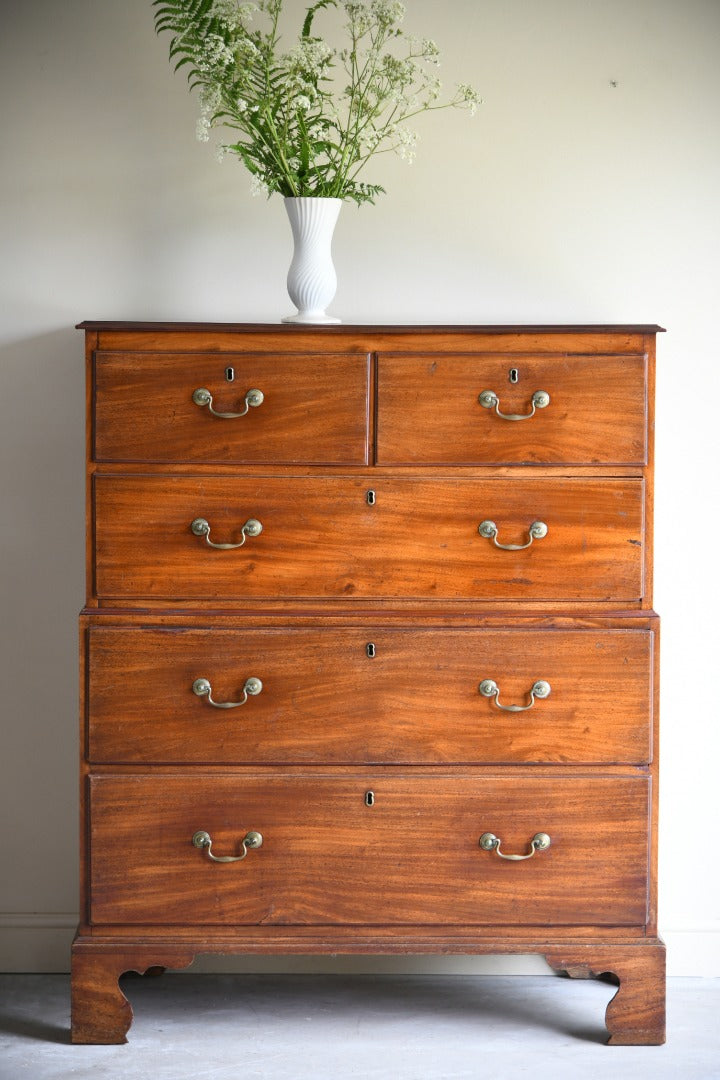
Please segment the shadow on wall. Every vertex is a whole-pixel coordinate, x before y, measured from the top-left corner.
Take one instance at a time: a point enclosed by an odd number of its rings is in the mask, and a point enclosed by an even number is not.
[[[0,911],[73,911],[76,906],[76,851],[77,613],[84,601],[84,364],[82,336],[70,326],[0,347],[0,491],[3,495],[0,522],[0,676],[4,716],[0,779],[3,807],[0,858],[7,871],[0,883]]]

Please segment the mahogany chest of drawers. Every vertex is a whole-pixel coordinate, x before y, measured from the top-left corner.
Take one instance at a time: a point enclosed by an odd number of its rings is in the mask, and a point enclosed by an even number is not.
[[[78,1042],[123,1042],[132,1016],[117,979],[126,970],[188,966],[197,953],[541,953],[553,968],[575,975],[613,973],[620,985],[605,1017],[612,1043],[656,1043],[664,1040],[664,950],[656,925],[658,621],[651,606],[654,327],[354,327],[85,323],[88,375],[87,496],[87,600],[82,616],[82,911],[73,951],[73,1039]]]

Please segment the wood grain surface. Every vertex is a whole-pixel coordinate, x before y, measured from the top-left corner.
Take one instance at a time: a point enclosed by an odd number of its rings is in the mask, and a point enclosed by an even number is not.
[[[369,623],[365,628],[303,629],[289,627],[231,630],[210,627],[174,629],[93,627],[89,632],[88,679],[89,759],[97,763],[381,763],[505,762],[646,763],[651,755],[653,632],[646,630],[606,630],[602,631],[395,629]],[[478,686],[487,677],[499,683],[501,704],[528,705],[530,689],[539,678],[550,682],[551,694],[524,712],[507,712],[479,693]],[[240,701],[246,678],[261,678],[262,692],[234,710],[217,709],[191,691],[197,677],[210,680],[214,701]]]
[[[379,479],[368,476],[281,477],[96,476],[95,490],[96,580],[99,597],[220,598],[224,597],[463,598],[482,600],[611,600],[637,604],[643,595],[643,483],[639,480],[569,478],[555,479],[479,480],[450,477],[439,479]],[[190,531],[191,522],[198,516],[208,520],[215,542],[239,543],[243,524],[250,518],[261,520],[263,532],[236,551],[215,551]],[[500,550],[477,530],[484,519],[496,522],[500,544],[526,544],[532,522],[545,521],[549,535],[521,551]],[[367,504],[367,490],[375,491],[375,505]]]
[[[416,356],[380,354],[378,361],[378,422],[377,458],[378,464],[587,463],[643,464],[646,458],[646,356],[625,356],[517,355],[478,353],[472,355],[442,356],[432,353]],[[535,391],[544,390],[550,395],[550,404],[524,420],[508,421],[480,404],[479,395],[488,389],[496,394],[502,414],[528,416]]]
[[[584,924],[621,926],[644,923],[647,913],[649,784],[645,776],[559,775],[555,778],[453,774],[429,776],[406,772],[369,781],[366,777],[316,775],[204,776],[197,771],[191,775],[94,776],[91,781],[91,918],[94,923],[195,924],[487,924]],[[240,862],[216,865],[190,843],[197,829],[211,834],[216,855],[237,855],[245,832],[256,829],[264,836],[264,845]],[[479,847],[479,837],[489,830],[501,838],[503,852],[524,854],[537,831],[551,835],[552,847],[522,862],[507,861]],[[374,806],[365,805],[366,790],[374,791]]]
[[[94,353],[94,453],[100,462],[280,463],[363,464],[368,460],[368,433],[369,363],[367,355],[339,355],[314,352],[290,355],[262,352],[252,354],[140,353],[129,351]],[[242,412],[247,391],[258,388],[265,396],[261,406],[250,408],[245,416],[230,419],[211,416],[207,407],[199,407],[192,401],[195,389],[209,389],[217,412]],[[228,383],[225,373],[228,367],[233,368],[234,380]]]

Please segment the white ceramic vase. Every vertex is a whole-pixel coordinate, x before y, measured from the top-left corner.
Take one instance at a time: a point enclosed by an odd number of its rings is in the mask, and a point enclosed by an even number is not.
[[[297,314],[284,318],[282,322],[295,323],[323,324],[340,323],[339,319],[327,315],[325,310],[334,297],[337,286],[337,279],[331,255],[332,236],[342,203],[341,199],[313,197],[288,198],[284,200],[292,231],[294,243],[294,252],[287,278],[287,288],[291,299],[297,308]]]

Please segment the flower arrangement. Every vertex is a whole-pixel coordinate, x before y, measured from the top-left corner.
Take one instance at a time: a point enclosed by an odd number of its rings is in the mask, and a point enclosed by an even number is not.
[[[422,113],[447,108],[465,108],[474,114],[480,98],[470,84],[458,84],[453,96],[443,101],[437,71],[440,51],[432,40],[407,36],[401,27],[406,7],[397,0],[319,0],[307,8],[300,35],[290,51],[281,52],[279,24],[284,0],[257,0],[256,4],[235,0],[154,0],[156,32],[171,31],[170,59],[178,58],[174,69],[187,68],[190,87],[199,89],[201,111],[197,137],[207,142],[211,128],[222,125],[236,133],[237,141],[221,146],[221,154],[234,153],[252,174],[254,191],[291,197],[324,197],[372,203],[383,187],[357,179],[372,157],[392,150],[411,163],[415,154],[417,133],[406,123]],[[337,50],[313,32],[315,16],[327,7],[341,10],[348,43]],[[259,15],[265,28],[254,28]]]

